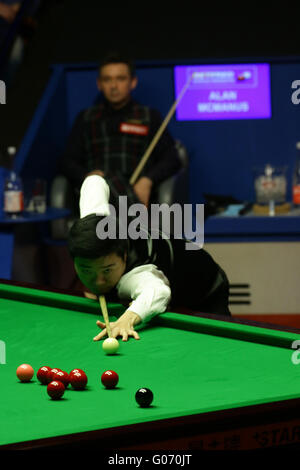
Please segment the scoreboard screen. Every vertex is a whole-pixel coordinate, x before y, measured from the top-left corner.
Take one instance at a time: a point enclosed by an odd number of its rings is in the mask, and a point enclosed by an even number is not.
[[[179,96],[181,91],[190,79],[190,82],[186,91],[176,110],[176,117],[177,121],[202,120],[252,119],[270,119],[271,117],[270,64],[264,63],[260,64],[246,64],[174,66],[175,100]]]

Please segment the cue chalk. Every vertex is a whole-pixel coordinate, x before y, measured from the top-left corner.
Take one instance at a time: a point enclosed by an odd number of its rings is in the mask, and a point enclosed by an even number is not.
[[[104,295],[102,295],[99,297],[99,301],[101,309],[104,319],[108,336],[110,339],[112,336],[111,330],[110,326],[109,319],[106,302]]]

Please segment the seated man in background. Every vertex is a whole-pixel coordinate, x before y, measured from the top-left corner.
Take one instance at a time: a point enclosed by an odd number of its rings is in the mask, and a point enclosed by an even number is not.
[[[132,99],[131,93],[136,87],[138,82],[133,63],[128,59],[119,54],[107,56],[100,64],[97,82],[98,89],[103,93],[104,101],[80,112],[75,121],[69,137],[61,163],[61,171],[71,183],[78,195],[82,182],[87,175],[93,173],[104,177],[110,189],[111,203],[116,205],[119,195],[127,195],[129,204],[139,202],[148,205],[151,195],[156,186],[164,180],[173,175],[180,169],[181,165],[175,146],[175,142],[166,130],[161,137],[137,182],[131,187],[129,180],[152,139],[162,122],[159,112],[146,106],[141,105]]]

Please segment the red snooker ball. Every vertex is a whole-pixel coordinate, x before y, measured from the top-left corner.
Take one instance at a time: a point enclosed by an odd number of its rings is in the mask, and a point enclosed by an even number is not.
[[[47,392],[50,397],[54,400],[56,400],[60,399],[63,395],[65,391],[65,387],[63,383],[59,381],[52,381],[48,384],[47,388]]]
[[[52,368],[48,366],[44,366],[40,368],[37,373],[37,378],[40,382],[40,383],[44,385],[48,383],[47,379],[47,375],[48,373],[51,369]]]
[[[73,372],[70,376],[70,383],[74,390],[82,390],[85,388],[88,381],[87,375],[83,372]]]
[[[34,374],[34,369],[28,364],[22,364],[17,368],[16,373],[17,376],[21,382],[29,382],[32,378]]]
[[[77,373],[78,372],[86,375],[86,374],[83,370],[79,369],[74,369],[70,371],[69,376],[70,378],[73,373]]]
[[[52,374],[52,380],[57,381],[59,381],[63,383],[66,389],[68,387],[69,381],[69,375],[67,372],[63,371],[58,371],[53,373]]]
[[[119,377],[117,373],[111,370],[107,370],[102,374],[101,379],[102,384],[108,389],[110,389],[114,388],[117,384],[119,380]]]
[[[57,372],[61,370],[57,368],[52,368],[52,370],[51,368],[49,372],[48,370],[47,377],[47,381],[48,385],[53,379],[53,375]]]

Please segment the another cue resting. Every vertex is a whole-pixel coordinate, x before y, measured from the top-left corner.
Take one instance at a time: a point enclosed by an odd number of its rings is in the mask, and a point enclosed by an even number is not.
[[[108,336],[110,339],[112,336],[111,330],[110,326],[109,319],[106,302],[104,295],[102,295],[99,297],[99,301],[101,309],[104,319]]]
[[[179,103],[183,97],[192,79],[194,74],[191,74],[177,99],[173,104],[164,120],[154,136],[151,142],[145,152],[134,172],[131,177],[130,182],[131,185],[134,185],[136,181],[148,160],[154,148],[168,124],[172,117]]]

